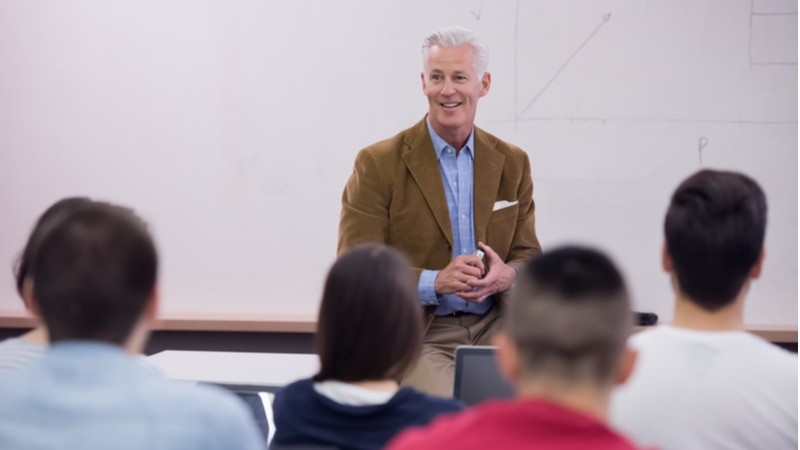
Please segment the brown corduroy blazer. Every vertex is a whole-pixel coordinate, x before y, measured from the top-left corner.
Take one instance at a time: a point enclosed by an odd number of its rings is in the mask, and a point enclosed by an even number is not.
[[[419,123],[391,138],[366,147],[358,153],[352,174],[343,192],[338,241],[338,255],[359,242],[378,242],[397,248],[411,260],[417,280],[423,270],[441,270],[450,263],[453,253],[453,239],[447,203],[441,173],[424,117]],[[535,231],[533,189],[529,159],[525,152],[476,127],[474,138],[474,169],[473,210],[475,239],[488,245],[508,264],[513,264],[521,268],[528,257],[542,252]],[[493,212],[494,203],[502,200],[519,202],[515,205]],[[433,318],[437,306],[425,306],[426,328]],[[505,296],[497,293],[495,298],[502,309]]]

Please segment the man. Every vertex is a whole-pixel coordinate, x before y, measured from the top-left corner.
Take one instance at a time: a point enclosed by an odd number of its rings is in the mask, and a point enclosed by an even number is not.
[[[395,247],[407,255],[415,268],[420,299],[425,308],[426,332],[420,361],[402,383],[431,394],[449,397],[453,393],[454,350],[457,345],[488,344],[503,304],[503,293],[514,283],[520,264],[530,256],[541,252],[535,232],[530,165],[526,153],[473,126],[478,99],[487,94],[491,84],[487,47],[469,31],[461,28],[445,28],[427,37],[423,45],[422,87],[430,105],[427,116],[414,126],[389,139],[363,149],[356,158],[354,171],[344,190],[339,231],[338,254],[361,242],[379,242]],[[473,255],[477,247],[486,252],[488,270],[481,258]]]
[[[154,375],[135,361],[135,355],[140,353],[148,336],[148,324],[155,316],[157,297],[156,281],[157,259],[154,245],[143,224],[130,212],[109,205],[90,204],[46,225],[29,268],[33,281],[33,303],[45,321],[51,344],[44,356],[27,367],[0,376],[0,449],[74,448],[79,449],[140,449],[163,448],[209,449],[256,449],[264,447],[251,416],[237,399],[216,389],[175,384]]]
[[[602,254],[587,249],[567,247],[546,254],[528,263],[516,287],[505,319],[505,329],[495,337],[497,359],[502,372],[516,387],[516,399],[508,401],[489,401],[462,414],[438,419],[427,429],[408,431],[387,448],[393,450],[457,449],[566,449],[633,450],[633,446],[606,425],[609,398],[614,385],[625,380],[633,366],[636,354],[625,347],[632,323],[628,296],[621,276],[613,264]]]
[[[685,180],[674,193],[667,213],[664,227],[666,241],[662,253],[663,269],[670,274],[675,292],[675,313],[672,323],[639,333],[630,342],[639,352],[639,364],[629,383],[614,396],[612,406],[612,422],[640,444],[657,446],[662,449],[798,449],[797,389],[798,369],[796,356],[743,330],[744,301],[752,279],[759,278],[764,258],[763,241],[765,233],[767,207],[764,193],[755,181],[739,173],[704,170]]]

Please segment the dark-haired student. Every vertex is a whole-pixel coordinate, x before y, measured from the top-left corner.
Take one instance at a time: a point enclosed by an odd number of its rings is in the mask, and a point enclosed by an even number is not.
[[[60,200],[49,207],[38,219],[19,258],[14,266],[14,274],[17,291],[27,310],[32,311],[36,308],[32,304],[33,287],[32,278],[30,273],[34,250],[48,226],[61,218],[85,205],[91,204],[91,199],[80,197],[74,197]],[[10,338],[0,342],[0,373],[16,370],[27,365],[43,356],[49,343],[46,326],[42,323],[30,331],[19,337]]]
[[[14,266],[14,274],[16,289],[27,310],[35,314],[37,309],[33,302],[33,278],[31,273],[34,254],[40,240],[55,223],[81,208],[95,203],[87,197],[69,197],[58,201],[49,207],[38,219],[23,250]],[[48,330],[45,323],[41,323],[35,328],[19,337],[8,338],[0,343],[0,373],[17,370],[26,366],[44,356],[49,342]],[[144,357],[139,357],[138,362],[146,369],[154,373],[159,373],[157,369],[148,363]]]
[[[127,209],[90,203],[47,226],[36,247],[28,270],[33,278],[32,304],[38,309],[46,324],[50,343],[45,355],[28,366],[0,376],[0,449],[37,449],[248,449],[264,448],[251,414],[239,400],[222,390],[178,384],[148,372],[136,360],[149,334],[149,324],[155,316],[157,300],[157,259],[155,247],[145,225]]]
[[[486,449],[525,450],[635,450],[634,446],[606,425],[609,399],[613,386],[624,381],[632,369],[636,354],[625,346],[632,322],[628,295],[621,275],[609,259],[596,251],[574,247],[565,247],[545,254],[529,262],[522,271],[504,318],[504,330],[493,339],[498,348],[496,355],[501,371],[516,386],[516,399],[508,401],[488,401],[461,414],[436,419],[428,428],[408,430],[387,447],[391,450]]]
[[[739,173],[704,170],[685,180],[674,193],[664,222],[665,242],[662,254],[663,269],[671,275],[675,296],[675,311],[672,323],[639,333],[631,338],[631,345],[640,351],[637,367],[629,382],[615,394],[612,404],[612,422],[642,445],[654,445],[664,450],[705,449],[798,449],[798,361],[796,356],[744,330],[743,322],[745,297],[752,281],[760,276],[764,259],[763,243],[767,219],[767,205],[764,193],[755,181]]]
[[[273,405],[276,429],[273,444],[329,445],[344,449],[380,449],[397,433],[408,426],[425,424],[438,415],[462,410],[464,405],[454,400],[429,396],[407,388],[399,388],[398,381],[418,357],[423,332],[416,287],[408,260],[396,250],[380,244],[362,244],[342,255],[332,267],[327,277],[318,318],[317,347],[322,369],[314,377],[291,384],[277,394]]]

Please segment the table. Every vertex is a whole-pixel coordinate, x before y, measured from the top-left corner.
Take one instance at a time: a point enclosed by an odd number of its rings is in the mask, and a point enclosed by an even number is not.
[[[292,382],[315,375],[319,369],[319,358],[314,354],[262,353],[234,352],[188,351],[166,350],[148,357],[147,361],[162,371],[166,377],[170,379],[203,382],[225,385],[226,387],[235,386],[242,388],[253,387],[253,390],[274,391]]]

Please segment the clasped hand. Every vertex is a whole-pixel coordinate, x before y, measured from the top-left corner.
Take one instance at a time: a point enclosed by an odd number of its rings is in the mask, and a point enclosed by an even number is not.
[[[474,255],[460,255],[453,259],[450,264],[439,272],[434,284],[435,292],[441,294],[453,294],[471,303],[480,303],[493,294],[506,290],[513,284],[516,277],[516,271],[513,267],[509,266],[487,245],[481,243],[477,244],[486,254],[488,265],[488,273],[482,260]]]

